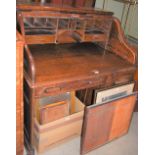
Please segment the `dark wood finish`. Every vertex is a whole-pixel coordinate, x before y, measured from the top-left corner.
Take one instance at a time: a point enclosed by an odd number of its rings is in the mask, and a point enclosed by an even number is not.
[[[33,135],[34,119],[33,118],[37,117],[36,108],[38,101],[37,97],[36,99],[35,96],[35,90],[34,88],[29,86],[27,82],[25,80],[24,84],[24,127],[25,131],[24,133],[26,137],[26,140],[30,143],[31,147],[28,146],[28,148],[32,148],[29,150],[33,150],[30,152],[35,152],[33,151],[34,149],[34,144],[33,146],[34,142]],[[25,79],[25,77],[23,78]]]
[[[111,86],[122,83],[133,81],[133,76],[135,71],[135,67],[133,65],[117,56],[114,54],[106,52],[105,56],[103,51],[104,50],[92,43],[84,43],[82,44],[73,44],[51,45],[53,44],[47,45],[33,45],[29,46],[31,53],[35,66],[35,70],[36,72],[33,81],[30,76],[26,71],[25,74],[25,78],[29,86],[33,91],[32,100],[30,101],[31,109],[31,116],[35,116],[34,107],[37,102],[35,97],[42,97],[46,96],[55,95],[59,93],[86,88],[96,87],[100,85]],[[31,129],[30,127],[31,143],[33,140],[33,118],[31,118]],[[96,74],[96,71],[100,72]],[[121,82],[119,78],[119,77],[121,77]]]
[[[40,5],[36,4],[32,5],[26,4],[17,4],[18,14],[18,20],[22,34],[26,40],[27,45],[25,46],[24,55],[24,64],[25,92],[24,97],[25,103],[25,127],[28,139],[33,147],[35,139],[34,134],[34,121],[37,117],[36,108],[39,98],[77,90],[86,89],[99,88],[101,87],[108,88],[115,85],[128,83],[134,80],[134,76],[136,68],[136,50],[130,45],[128,43],[124,36],[120,23],[115,17],[113,17],[111,12],[103,12],[90,9],[66,7],[59,7]],[[45,24],[44,19],[51,22]],[[110,112],[108,114],[110,119],[111,117]],[[75,30],[75,25],[79,28]],[[66,20],[71,21],[73,22],[66,22]],[[76,25],[75,21],[79,21]],[[110,128],[107,127],[106,132]],[[43,20],[39,18],[43,18]]]
[[[57,0],[59,1],[55,0],[52,0],[51,2],[52,4],[63,5],[68,5],[74,7],[85,7],[83,6],[88,7],[93,7],[95,3],[95,0]]]
[[[26,3],[24,4],[29,3],[31,2],[31,5],[33,1],[34,2],[39,4],[39,3],[43,4],[43,3],[45,4],[49,4],[47,5],[51,4],[57,6],[65,6],[80,7],[85,7],[83,6],[88,7],[94,7],[95,3],[96,0],[46,0],[42,1],[42,3],[41,2],[41,0],[17,0],[17,2],[18,4],[23,3],[21,4]]]
[[[107,103],[94,106],[92,106],[86,107],[84,117],[83,127],[81,143],[81,154],[84,154],[94,149],[99,147],[104,144],[127,133],[129,126],[131,118],[135,103],[136,99],[136,95],[134,93],[133,95],[116,100]]]
[[[89,88],[85,89],[76,91],[76,96],[84,103],[85,103],[86,106],[92,105],[93,103],[94,90],[98,88]]]
[[[138,66],[134,75],[134,79],[135,83],[134,91],[137,91],[138,93]],[[138,95],[137,98],[134,110],[136,112],[138,112]]]
[[[138,91],[138,69],[137,69],[134,76],[135,83],[135,87],[134,90],[137,91]]]
[[[112,76],[112,83],[117,83],[115,84],[123,83],[127,82],[133,79],[132,75],[135,71],[135,67],[126,61],[115,55],[111,53],[104,54],[105,50],[92,43],[79,43],[81,44],[77,44],[47,45],[33,45],[29,46],[35,66],[36,72],[34,76],[35,77],[34,81],[35,83],[32,82],[32,78],[28,75],[26,75],[27,79],[33,86],[37,88],[35,92],[35,96],[46,96],[54,94],[71,90],[75,90],[84,88],[88,88],[99,85],[105,82],[106,77],[108,82],[110,76]],[[50,88],[50,92],[45,92],[46,88]],[[94,72],[98,70],[98,73]],[[120,75],[122,79],[120,80]],[[62,60],[63,57],[63,62]]]
[[[31,144],[30,143],[30,142],[27,138],[26,134],[24,134],[24,144],[26,151],[27,154],[25,155],[35,155],[35,151]],[[25,131],[26,133],[26,130]]]
[[[56,44],[63,43],[84,42],[95,41],[107,42],[109,37],[109,33],[111,28],[112,21],[112,17],[111,17],[107,15],[104,16],[96,14],[97,13],[91,14],[85,14],[87,15],[79,14],[58,13],[50,12],[40,12],[32,11],[30,12],[19,12],[17,18],[18,16],[18,21],[21,28],[21,33],[25,36],[25,40],[27,44],[35,44],[56,43]]]
[[[116,18],[114,18],[114,20],[111,33],[110,39],[108,44],[107,49],[113,52],[123,58],[130,62],[130,63],[135,64],[136,62],[136,49],[132,46],[129,44],[128,45],[127,39],[125,39],[124,33],[122,28],[121,27],[120,21]]]
[[[84,6],[87,7],[95,7],[95,4],[96,0],[85,0]]]
[[[16,36],[16,155],[22,155],[23,153],[24,146],[23,141],[24,141],[23,126],[23,49],[24,43],[23,39],[19,33],[17,31]]]
[[[57,5],[63,5],[63,0],[50,0],[49,4],[50,3]]]
[[[109,15],[113,15],[113,12],[107,11],[103,11],[102,9],[98,9],[86,7],[76,7],[60,6],[50,5],[35,3],[17,3],[17,7],[16,5],[17,11],[48,11],[57,12],[64,13],[68,13],[75,14],[73,13],[83,14],[96,14]]]
[[[95,12],[92,14],[83,15],[79,13],[80,14],[73,14],[45,12],[23,12],[18,14],[18,20],[21,27],[22,34],[25,36],[26,42],[28,44],[37,44],[54,43],[58,44],[61,43],[84,42],[88,42],[92,41],[101,42],[105,44],[105,48],[110,51],[113,52],[133,64],[137,63],[136,62],[136,55],[134,47],[128,44],[127,40],[125,39],[123,31],[120,25],[119,20],[115,18],[108,15],[99,15]],[[51,24],[51,20],[55,20],[53,21],[51,26]],[[80,27],[76,24],[79,23]],[[112,30],[110,29],[112,25]]]

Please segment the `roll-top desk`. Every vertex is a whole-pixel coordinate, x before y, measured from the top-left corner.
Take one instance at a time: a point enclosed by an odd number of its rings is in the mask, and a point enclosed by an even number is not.
[[[25,133],[31,145],[39,152],[41,152],[55,144],[73,135],[81,135],[81,154],[84,154],[128,132],[128,130],[132,114],[136,98],[136,93],[132,93],[108,102],[99,104],[87,104],[74,95],[83,89],[87,90],[99,88],[105,90],[114,87],[134,82],[134,79],[136,56],[134,47],[127,43],[118,19],[114,17],[111,12],[105,12],[97,10],[80,8],[62,7],[43,6],[17,5],[18,10],[17,15],[18,23],[22,34],[25,39],[26,45],[24,51],[24,85]],[[59,119],[45,124],[41,124],[38,119],[38,105],[44,102],[43,100],[49,101],[50,97],[61,95],[70,91],[72,103],[70,107],[70,114]],[[49,116],[55,112],[50,109]],[[59,115],[66,115],[63,111]],[[43,122],[47,121],[44,116]],[[63,110],[67,104],[62,106]],[[41,113],[45,116],[45,112]]]

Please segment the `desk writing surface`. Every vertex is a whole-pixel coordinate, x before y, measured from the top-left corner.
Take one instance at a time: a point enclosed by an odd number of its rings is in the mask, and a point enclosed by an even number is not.
[[[77,80],[94,75],[94,71],[98,71],[99,74],[103,74],[107,73],[114,72],[121,70],[128,70],[133,69],[133,65],[130,64],[126,61],[119,57],[114,54],[108,52],[93,43],[78,43],[74,44],[61,44],[55,45],[55,44],[33,45],[29,45],[30,50],[34,59],[36,71],[36,83],[42,83],[53,82],[53,83],[57,82],[61,82],[73,80]]]

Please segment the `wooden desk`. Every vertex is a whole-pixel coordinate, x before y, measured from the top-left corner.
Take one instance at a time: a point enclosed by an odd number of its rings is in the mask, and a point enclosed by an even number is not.
[[[53,44],[39,45],[28,45],[31,52],[32,56],[34,60],[35,71],[34,82],[29,81],[36,89],[39,88],[40,93],[36,91],[35,95],[38,96],[50,95],[48,94],[41,94],[40,87],[52,87],[57,87],[57,92],[54,89],[53,93],[56,93],[68,91],[91,87],[102,84],[104,82],[104,78],[112,76],[113,81],[110,82],[114,84],[119,84],[119,80],[116,76],[122,76],[122,81],[120,82],[125,83],[129,81],[127,80],[132,80],[131,74],[135,73],[135,67],[128,62],[122,59],[118,56],[103,49],[97,45],[93,43],[79,43],[75,44],[63,44],[57,45]],[[51,89],[51,96],[52,94],[52,88]],[[124,75],[124,82],[123,80]],[[82,83],[80,82],[85,81]]]
[[[37,148],[39,151],[43,151],[50,146],[50,145],[75,134],[82,135],[81,140],[81,154],[85,154],[93,149],[127,133],[136,98],[136,94],[134,93],[110,102],[104,103],[97,105],[88,106],[84,103],[76,102],[77,109],[67,117],[44,125],[39,124],[37,120],[37,105],[43,97],[49,97],[67,92],[96,87],[101,86],[107,88],[132,82],[134,81],[134,74],[136,70],[136,56],[134,46],[130,46],[124,36],[119,20],[112,16],[112,13],[92,10],[79,9],[81,13],[78,13],[78,9],[72,8],[68,10],[65,8],[41,7],[44,11],[36,12],[35,11],[25,12],[19,12],[18,18],[22,33],[25,38],[28,36],[32,39],[26,41],[24,56],[24,81],[25,121],[26,133],[28,140],[32,146]],[[37,36],[34,33],[36,21],[39,22],[39,29]],[[54,37],[53,41],[52,39],[41,33],[46,31],[49,35]],[[50,25],[47,29],[47,22],[43,21],[53,21],[58,21],[48,25]],[[26,8],[30,8],[30,6],[19,6],[20,9]],[[49,32],[49,29],[53,28],[54,23],[54,33]],[[39,36],[40,38],[38,43],[35,37]],[[50,12],[45,12],[46,8],[50,9]],[[33,19],[34,22],[32,22],[26,17]],[[85,24],[78,24],[84,20]],[[32,10],[37,7],[35,6],[31,6]],[[80,35],[80,39],[77,39],[77,34]],[[28,31],[34,32],[27,35]],[[56,9],[60,13],[55,13]],[[95,125],[91,126],[93,121]],[[73,13],[69,12],[74,9]],[[89,137],[97,137],[92,139]],[[103,117],[104,122],[101,121]],[[27,22],[29,26],[27,28]],[[121,121],[123,117],[123,123]]]
[[[29,98],[31,114],[34,118],[27,116],[31,124],[27,124],[28,130],[30,135],[29,139],[31,139],[32,144],[36,143],[32,135],[33,135],[34,128],[37,128],[37,133],[39,133],[39,125],[31,121],[36,118],[35,108],[40,98],[45,97],[51,96],[77,90],[95,87],[101,86],[102,87],[107,88],[118,85],[128,83],[134,81],[134,75],[136,68],[130,63],[116,55],[105,50],[93,43],[78,43],[76,44],[64,44],[56,45],[52,44],[40,45],[29,45],[28,47],[31,52],[31,57],[33,58],[33,62],[35,70],[34,79],[31,79],[27,73],[30,71],[25,72],[25,80],[27,84],[25,91],[29,93],[30,97]],[[38,151],[42,151],[47,148],[42,144],[39,145]],[[134,105],[134,101],[133,99],[131,108],[129,105],[130,113],[131,113]],[[43,131],[48,129],[45,128]],[[125,131],[123,129],[123,134]],[[125,100],[128,101],[128,99]]]

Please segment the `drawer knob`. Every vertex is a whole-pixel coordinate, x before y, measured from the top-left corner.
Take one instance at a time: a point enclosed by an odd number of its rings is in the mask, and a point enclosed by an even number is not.
[[[92,72],[95,74],[99,74],[99,70],[93,70]]]

